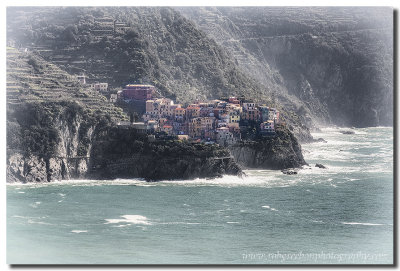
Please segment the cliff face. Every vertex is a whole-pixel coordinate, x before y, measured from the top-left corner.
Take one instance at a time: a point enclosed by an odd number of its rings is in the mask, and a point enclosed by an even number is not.
[[[247,141],[241,142],[229,147],[229,149],[234,157],[236,162],[245,167],[250,168],[275,169],[281,169],[301,167],[306,164],[302,154],[301,147],[297,140],[291,132],[285,128],[278,128],[276,131],[277,135],[273,138],[266,138],[255,141]]]
[[[7,182],[45,182],[66,179],[77,179],[85,177],[89,167],[89,155],[91,147],[91,139],[96,126],[99,122],[92,118],[88,119],[89,115],[78,104],[66,102],[67,103],[45,103],[23,104],[14,111],[10,110],[7,122]],[[89,124],[90,120],[94,123]]]
[[[155,155],[146,155],[134,156],[130,158],[116,159],[111,161],[106,155],[100,158],[96,156],[96,162],[92,164],[93,168],[88,174],[89,178],[100,179],[131,178],[143,178],[148,181],[169,180],[184,180],[198,178],[209,178],[220,177],[223,175],[241,175],[241,170],[232,157],[223,158],[213,157],[205,157],[201,158],[190,156],[181,156],[177,158],[172,158],[167,156]]]
[[[130,128],[124,128],[108,127],[108,128],[98,132],[94,139],[91,154],[91,165],[92,169],[88,174],[93,178],[132,178],[136,177],[151,180],[190,179],[202,177],[217,177],[225,174],[232,175],[241,175],[241,170],[227,150],[217,145],[208,145],[172,140],[149,140],[147,136],[139,133]]]

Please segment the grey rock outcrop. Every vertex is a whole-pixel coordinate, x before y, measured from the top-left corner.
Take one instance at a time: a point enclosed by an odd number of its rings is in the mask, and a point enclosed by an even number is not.
[[[297,168],[306,164],[302,154],[301,147],[294,135],[287,128],[278,128],[276,137],[261,139],[257,141],[243,141],[229,147],[229,148],[236,162],[245,167],[250,168],[277,169]]]

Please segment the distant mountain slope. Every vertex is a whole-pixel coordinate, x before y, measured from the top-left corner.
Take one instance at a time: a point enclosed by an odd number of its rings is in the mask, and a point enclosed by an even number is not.
[[[227,7],[185,8],[177,9],[188,18],[196,22],[198,26],[232,54],[243,71],[269,88],[273,88],[297,97],[304,103],[304,107],[299,107],[298,115],[303,115],[310,110],[313,118],[323,123],[340,125],[361,126],[392,125],[393,112],[393,12],[391,8],[327,7]]]

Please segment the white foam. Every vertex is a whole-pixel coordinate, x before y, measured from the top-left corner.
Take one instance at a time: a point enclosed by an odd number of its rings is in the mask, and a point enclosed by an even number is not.
[[[225,223],[229,224],[239,224],[239,222],[235,222],[234,222],[229,221]]]
[[[38,206],[42,203],[40,202],[37,202],[29,204],[30,207],[34,208],[38,208]]]
[[[22,194],[26,192],[17,192]]]
[[[267,209],[268,209],[272,211],[279,211],[277,209],[273,208],[272,209],[269,205],[265,205],[260,207]]]
[[[349,225],[358,225],[373,226],[382,226],[386,224],[369,223],[353,222],[341,222],[342,224]]]
[[[135,224],[148,225],[152,225],[145,216],[137,215],[122,215],[123,219],[105,219],[107,222],[103,224],[115,224],[120,223]]]
[[[89,231],[86,230],[73,230],[70,232],[75,233],[84,233]]]
[[[31,219],[28,219],[27,223],[28,222],[30,224],[36,224],[47,225],[51,225],[53,224],[45,222],[39,221],[35,221]]]
[[[111,226],[113,227],[117,227],[117,228],[121,227],[125,227],[129,225],[130,224],[123,224],[119,225]]]

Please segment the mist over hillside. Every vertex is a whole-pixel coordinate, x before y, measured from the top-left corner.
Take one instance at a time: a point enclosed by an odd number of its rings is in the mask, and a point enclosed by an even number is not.
[[[308,130],[321,125],[364,126],[391,125],[393,108],[393,14],[390,8],[270,7],[109,7],[8,7],[7,12],[7,43],[16,47],[28,49],[50,63],[73,75],[85,73],[91,81],[107,82],[112,88],[119,89],[128,83],[153,83],[163,95],[182,103],[233,95],[264,102],[278,108],[296,135],[306,141],[310,138]]]
[[[370,7],[251,7],[187,7],[179,9],[186,17],[196,22],[200,29],[212,37],[235,58],[241,70],[265,86],[295,96],[303,102],[304,107],[299,107],[299,115],[310,113],[313,119],[322,124],[332,124],[348,126],[365,126],[392,125],[393,116],[393,12],[392,8]]]

